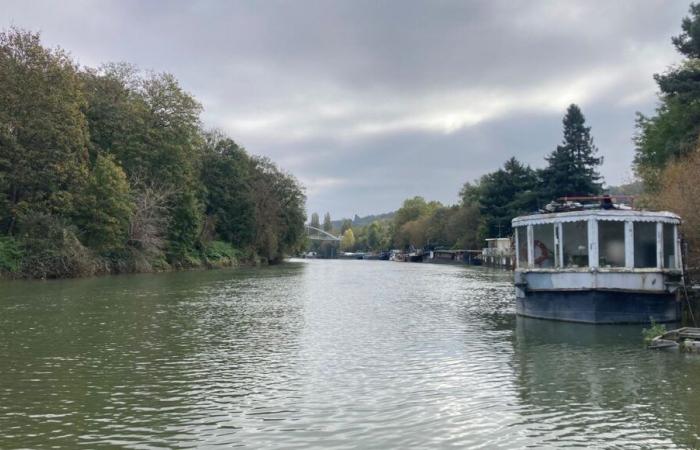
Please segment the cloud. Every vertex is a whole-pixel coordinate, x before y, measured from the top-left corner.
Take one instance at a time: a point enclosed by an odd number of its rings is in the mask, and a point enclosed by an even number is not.
[[[203,103],[205,124],[223,129],[253,153],[268,155],[307,184],[309,211],[330,212],[334,217],[381,212],[398,207],[404,198],[418,194],[447,203],[455,201],[461,184],[497,167],[512,155],[538,167],[561,139],[561,118],[568,103],[580,103],[606,162],[602,172],[610,184],[621,183],[628,175],[633,152],[634,112],[653,112],[656,88],[651,76],[679,60],[670,43],[688,9],[688,3],[647,0],[636,2],[581,1],[563,2],[553,0],[468,2],[458,1],[324,1],[320,0],[248,2],[238,1],[48,1],[28,2],[11,0],[3,2],[0,26],[14,25],[42,32],[45,43],[66,48],[83,64],[94,66],[103,62],[127,60],[147,69],[171,72]]]

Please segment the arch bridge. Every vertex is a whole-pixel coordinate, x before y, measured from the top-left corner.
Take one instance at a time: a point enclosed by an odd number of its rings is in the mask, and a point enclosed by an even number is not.
[[[325,241],[330,241],[337,242],[341,241],[341,237],[332,234],[326,231],[316,227],[309,225],[305,225],[307,235],[310,240]]]

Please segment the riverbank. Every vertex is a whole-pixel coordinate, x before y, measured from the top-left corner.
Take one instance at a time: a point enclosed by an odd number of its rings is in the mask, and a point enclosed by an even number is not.
[[[210,270],[235,267],[255,267],[276,263],[281,260],[269,260],[259,255],[252,249],[242,251],[223,241],[212,241],[196,252],[190,252],[183,257],[170,257],[164,252],[150,254],[133,248],[111,255],[98,255],[81,245],[77,240],[72,242],[70,246],[58,246],[54,248],[46,248],[41,251],[28,252],[24,247],[15,244],[8,249],[7,238],[0,245],[0,279],[63,279],[122,274],[153,273],[195,270]]]

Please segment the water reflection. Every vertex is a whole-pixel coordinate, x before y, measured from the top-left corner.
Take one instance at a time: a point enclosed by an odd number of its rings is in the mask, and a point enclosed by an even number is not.
[[[0,448],[151,447],[393,448],[451,446],[497,448],[569,445],[639,447],[699,447],[700,406],[696,397],[700,359],[688,355],[648,352],[641,348],[640,327],[599,327],[515,318],[510,273],[477,268],[370,261],[309,261],[262,269],[126,276],[55,282],[1,283],[0,307]]]
[[[696,448],[700,443],[700,402],[695,394],[700,388],[700,380],[690,374],[700,368],[698,357],[642,350],[641,326],[600,326],[549,321],[518,317],[516,323],[514,349],[514,365],[518,387],[518,396],[522,404],[522,421],[518,424],[526,429],[529,437],[543,445],[582,445],[605,446],[612,442],[618,447],[685,447]]]

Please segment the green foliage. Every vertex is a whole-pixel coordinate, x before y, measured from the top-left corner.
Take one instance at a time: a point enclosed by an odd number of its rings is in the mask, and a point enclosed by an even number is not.
[[[343,251],[350,251],[354,249],[355,243],[355,237],[352,228],[347,228],[343,234],[340,246]]]
[[[126,244],[128,228],[133,208],[129,185],[125,173],[110,155],[97,155],[94,167],[85,186],[80,195],[75,222],[82,231],[83,241],[86,245],[100,253],[107,253],[122,250]]]
[[[68,215],[74,211],[74,195],[86,178],[88,138],[86,121],[82,112],[85,102],[76,66],[62,49],[50,50],[41,46],[39,35],[15,29],[0,33],[0,162],[2,209],[3,216],[0,221],[0,231],[13,234],[20,215],[29,212]]]
[[[10,236],[3,237],[0,237],[0,271],[8,272],[12,273],[17,272],[20,268],[23,254],[21,250],[20,245],[16,239]]]
[[[222,241],[212,241],[204,245],[204,256],[208,263],[224,266],[228,266],[235,265],[238,260],[241,257],[241,253],[228,242]]]
[[[422,217],[430,215],[437,209],[442,206],[439,202],[432,201],[427,203],[423,197],[417,196],[410,199],[405,200],[401,208],[396,213],[394,217],[394,224],[397,229],[401,228],[405,224],[410,221],[416,220]]]
[[[319,215],[315,212],[313,213],[312,214],[310,220],[310,226],[320,229],[321,226],[320,221]]]
[[[330,214],[327,211],[325,215],[324,214],[323,230],[327,232],[331,232],[333,228],[332,222]]]
[[[652,318],[650,328],[644,328],[642,331],[643,338],[645,346],[650,345],[653,339],[664,334],[667,330],[665,324],[657,324]]]
[[[672,42],[678,51],[685,56],[691,58],[700,58],[700,4],[691,4],[689,8],[690,16],[683,19],[681,27],[683,32],[678,36],[672,38]]]
[[[235,260],[231,248],[242,248],[249,259],[275,261],[300,249],[304,242],[305,195],[298,181],[266,159],[252,157],[221,133],[202,131],[200,121],[201,105],[169,74],[144,74],[128,64],[109,64],[97,69],[80,69],[64,51],[43,48],[38,35],[14,29],[0,34],[0,269],[42,278],[76,276],[107,271],[156,270],[172,267],[195,267],[217,258]]]
[[[293,254],[299,252],[302,248],[305,234],[304,225],[306,219],[304,190],[294,177],[281,171],[273,162],[266,158],[254,157],[251,161],[251,190],[254,206],[254,215],[256,227],[256,233],[254,245],[258,254],[269,262],[277,262],[286,254]]]
[[[637,175],[643,180],[648,191],[654,193],[660,189],[660,174],[667,165],[690,154],[696,147],[700,131],[700,44],[700,5],[690,4],[690,15],[682,20],[682,33],[672,40],[678,51],[687,59],[677,66],[669,69],[666,73],[653,75],[660,89],[660,102],[653,117],[637,114],[637,132],[635,138],[636,151],[634,165]]]
[[[215,218],[216,231],[219,236],[241,248],[252,244],[254,237],[255,223],[253,197],[250,184],[251,170],[249,155],[232,140],[211,134],[208,140],[202,166],[201,180],[206,193],[206,214]]]
[[[20,217],[18,224],[19,231],[18,239],[21,243],[21,251],[23,255],[20,271],[26,276],[34,278],[66,278],[92,275],[99,271],[97,262],[90,251],[78,239],[75,227],[62,218],[43,213],[31,213]]]
[[[535,211],[539,205],[538,180],[536,172],[513,157],[507,161],[502,168],[494,172],[483,176],[478,185],[478,194],[474,192],[475,187],[467,186],[462,190],[464,197],[477,198],[481,218],[482,226],[480,233],[481,238],[511,235],[511,220],[515,217],[524,213]]]
[[[186,191],[174,198],[174,204],[172,210],[172,214],[169,225],[169,258],[171,263],[177,263],[181,260],[188,265],[192,265],[189,259],[192,253],[196,252],[198,247],[202,221],[201,206],[192,191]]]
[[[341,235],[345,233],[345,231],[352,228],[352,221],[349,219],[343,219],[342,223],[341,224],[340,231]]]
[[[601,178],[597,171],[603,161],[602,157],[596,157],[597,149],[590,134],[591,127],[585,126],[585,118],[577,105],[573,104],[569,106],[563,121],[563,130],[564,138],[562,144],[546,158],[548,165],[542,172],[541,176],[543,181],[541,196],[549,201],[564,196],[583,196],[600,194],[602,190]]]
[[[380,250],[382,245],[382,229],[380,223],[375,221],[371,223],[368,227],[367,237],[366,241],[368,249],[374,251]]]

